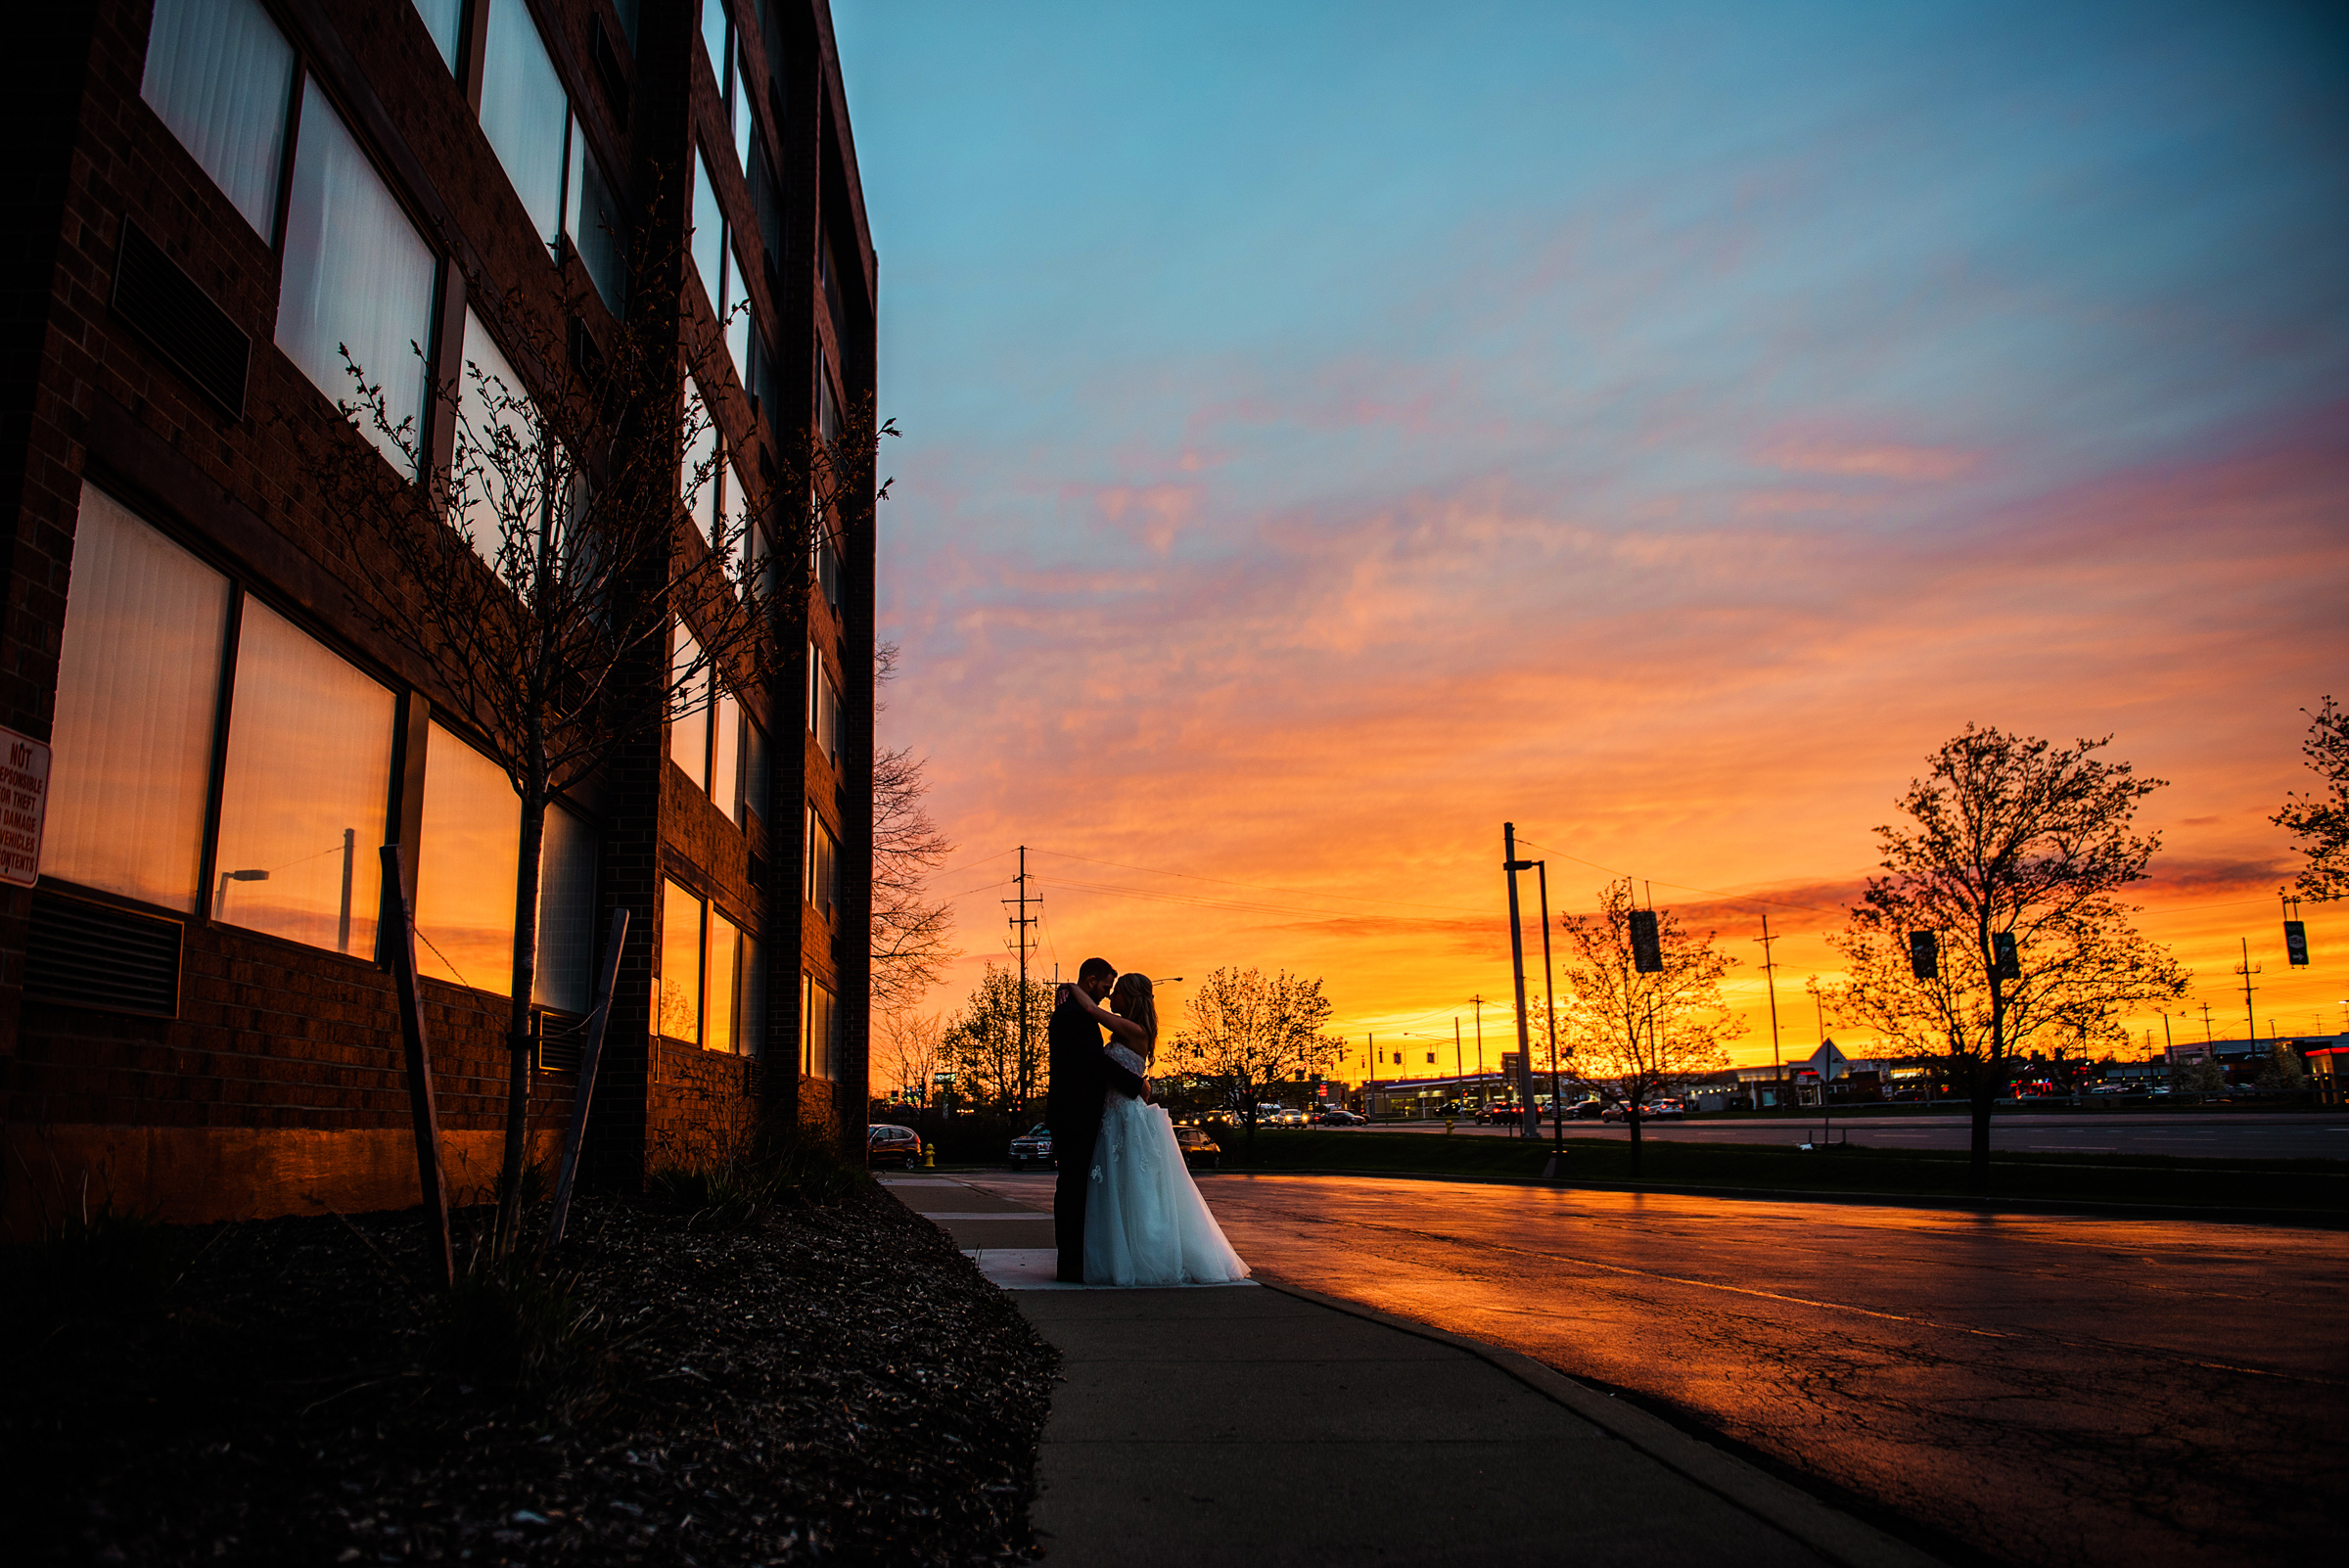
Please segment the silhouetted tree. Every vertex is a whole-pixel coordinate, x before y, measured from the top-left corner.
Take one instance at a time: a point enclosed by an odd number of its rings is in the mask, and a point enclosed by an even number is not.
[[[2304,796],[2292,794],[2271,820],[2292,832],[2309,860],[2294,880],[2301,895],[2325,902],[2349,896],[2349,712],[2341,711],[2328,694],[2313,717],[2302,746],[2310,767],[2324,782],[2324,792]]]
[[[1565,943],[1560,1027],[1580,1082],[1603,1081],[1618,1090],[1628,1108],[1634,1175],[1639,1171],[1640,1108],[1649,1097],[1690,1074],[1717,1070],[1727,1064],[1724,1042],[1747,1027],[1724,1003],[1720,983],[1736,960],[1712,948],[1715,932],[1689,933],[1669,909],[1657,911],[1662,971],[1641,974],[1635,967],[1629,917],[1635,906],[1629,878],[1602,887],[1595,915],[1560,917]]]
[[[949,942],[953,916],[951,905],[929,898],[928,878],[956,849],[936,826],[927,809],[926,762],[907,746],[877,753],[874,760],[873,844],[870,981],[873,1007],[886,1012],[910,1006],[941,980],[944,966],[959,954]],[[877,684],[896,678],[898,662],[898,646],[885,642],[876,651]]]
[[[1828,939],[1847,961],[1845,979],[1817,987],[1828,1011],[1918,1055],[1945,1052],[1971,1096],[1972,1173],[1977,1185],[1988,1180],[1991,1116],[2017,1057],[2045,1035],[2075,1041],[2081,1051],[2126,1043],[2121,1018],[2138,1005],[2183,995],[2188,980],[2164,947],[2138,934],[2115,891],[2143,877],[2160,839],[2130,831],[2139,804],[2164,781],[2137,778],[2128,762],[2105,762],[2093,755],[2110,740],[2079,741],[2072,749],[1971,724],[1928,758],[1928,772],[1898,801],[1907,822],[1876,828],[1885,876],[1872,878],[1842,932]],[[1912,975],[1909,937],[1916,931],[1938,935],[1938,974],[1925,980]],[[1998,978],[1998,941],[2013,939],[2019,976]]]
[[[1018,971],[990,964],[963,1007],[947,1027],[943,1045],[944,1057],[958,1076],[957,1090],[964,1097],[1022,1117],[1048,1085],[1047,1025],[1057,996],[1051,982],[1032,979],[1028,983],[1026,1029],[1022,1029],[1021,983]]]
[[[1186,1005],[1187,1022],[1173,1038],[1165,1060],[1174,1070],[1211,1081],[1223,1104],[1242,1118],[1251,1158],[1262,1094],[1268,1084],[1319,1073],[1344,1050],[1344,1041],[1323,1032],[1333,1009],[1317,978],[1310,980],[1283,971],[1269,977],[1255,968],[1222,967],[1197,986]]]

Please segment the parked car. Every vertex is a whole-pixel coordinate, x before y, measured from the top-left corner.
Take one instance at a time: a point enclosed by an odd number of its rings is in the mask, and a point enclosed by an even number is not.
[[[1604,1102],[1595,1098],[1589,1098],[1576,1103],[1566,1108],[1566,1118],[1572,1120],[1584,1120],[1600,1119],[1605,1108]]]
[[[1009,1160],[1015,1170],[1025,1169],[1031,1164],[1051,1167],[1054,1163],[1052,1133],[1046,1125],[1038,1124],[1022,1136],[1014,1139],[1009,1146]]]
[[[911,1129],[898,1125],[868,1124],[867,1166],[894,1164],[902,1169],[910,1170],[921,1161],[923,1146],[919,1135]]]
[[[1652,1118],[1665,1119],[1684,1119],[1686,1112],[1684,1101],[1678,1099],[1663,1099],[1649,1102],[1644,1113]]]
[[[1175,1135],[1186,1165],[1214,1168],[1220,1164],[1221,1148],[1205,1130],[1197,1129],[1176,1130]]]
[[[1367,1118],[1356,1113],[1342,1109],[1332,1109],[1320,1113],[1318,1119],[1320,1125],[1332,1127],[1356,1127],[1367,1125]]]

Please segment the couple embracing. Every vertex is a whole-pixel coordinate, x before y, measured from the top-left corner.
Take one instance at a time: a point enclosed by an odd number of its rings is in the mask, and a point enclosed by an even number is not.
[[[1165,1110],[1156,1104],[1146,1076],[1155,1053],[1159,1029],[1150,980],[1139,973],[1119,977],[1113,965],[1098,957],[1085,960],[1075,985],[1062,985],[1049,1025],[1049,1082],[1047,1113],[1058,1170],[1054,1203],[1059,1280],[1090,1284],[1131,1286],[1223,1283],[1246,1278],[1248,1271],[1198,1194]],[[1100,1030],[1112,1032],[1106,1046]]]

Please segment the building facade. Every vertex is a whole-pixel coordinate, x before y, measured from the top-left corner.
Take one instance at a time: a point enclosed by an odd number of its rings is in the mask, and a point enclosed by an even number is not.
[[[16,42],[36,65],[9,112],[19,130],[1,319],[0,487],[12,520],[0,642],[0,726],[52,750],[37,883],[0,888],[0,1077],[8,1221],[18,1229],[81,1198],[183,1220],[401,1206],[415,1199],[398,1019],[377,952],[378,846],[398,844],[416,922],[440,1120],[457,1195],[486,1190],[502,1148],[518,802],[450,690],[362,610],[362,558],[301,459],[309,441],[367,439],[341,415],[349,356],[380,367],[386,404],[417,434],[418,470],[450,462],[449,400],[467,362],[492,364],[536,396],[511,322],[530,320],[592,358],[625,321],[661,323],[714,425],[715,472],[736,484],[874,397],[876,269],[825,0],[99,0],[37,10]],[[703,1156],[767,1115],[862,1147],[869,903],[874,534],[869,491],[825,514],[806,587],[776,607],[767,673],[727,681],[706,708],[631,737],[546,813],[531,1128],[541,1157],[572,1108],[578,1030],[614,910],[629,911],[589,1130],[590,1179],[625,1187],[651,1163]],[[763,539],[806,540],[781,495],[752,521]],[[679,487],[679,548],[705,548]],[[422,483],[388,454],[387,482]]]

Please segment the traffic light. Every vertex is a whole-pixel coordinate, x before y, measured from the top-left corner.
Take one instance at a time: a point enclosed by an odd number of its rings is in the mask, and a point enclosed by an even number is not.
[[[1936,933],[1929,931],[1915,931],[1908,935],[1910,957],[1913,979],[1930,980],[1938,978],[1938,954]]]
[[[1629,930],[1635,971],[1641,973],[1660,973],[1665,969],[1661,954],[1658,916],[1654,910],[1632,909],[1629,913]]]
[[[2283,930],[2289,964],[2295,967],[2310,965],[2310,958],[2304,923],[2296,919],[2283,921]]]
[[[2010,933],[1998,933],[1993,935],[1994,958],[1993,976],[2002,980],[2020,980],[2021,974],[2015,937]]]

